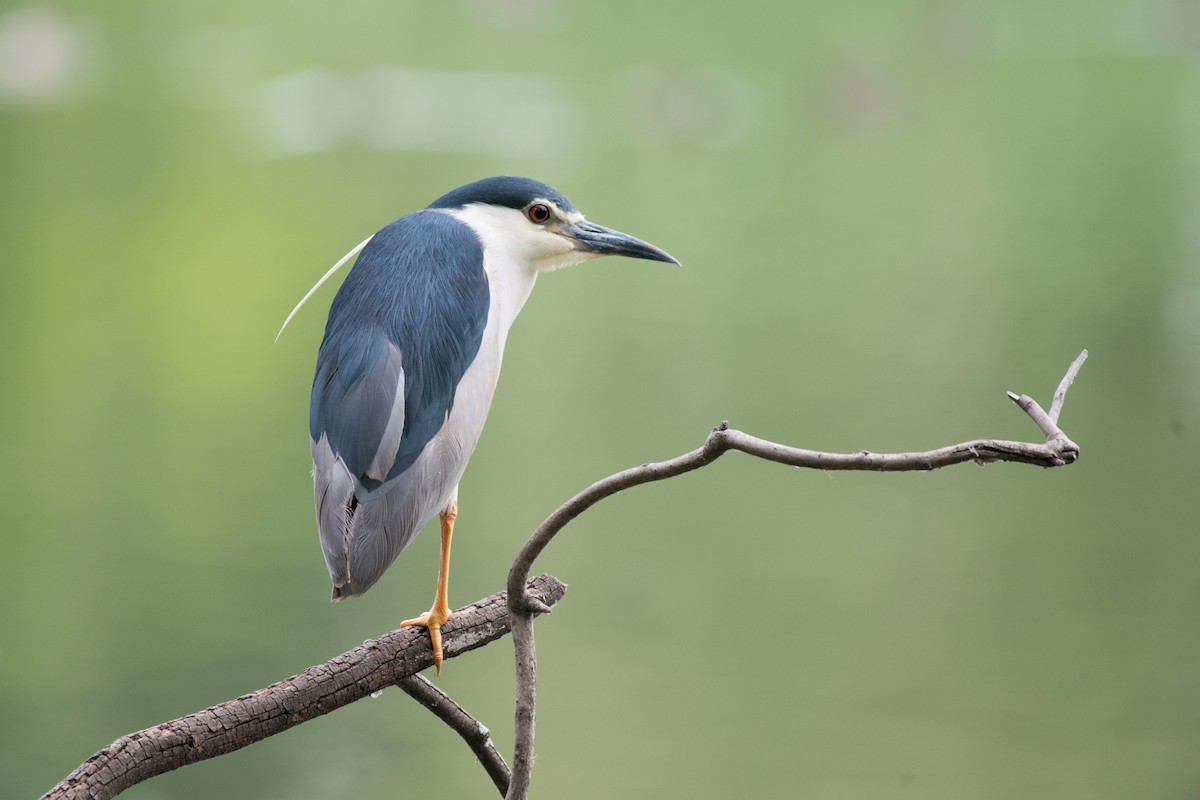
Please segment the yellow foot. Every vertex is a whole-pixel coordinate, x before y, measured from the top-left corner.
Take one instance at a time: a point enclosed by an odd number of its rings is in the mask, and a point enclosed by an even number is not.
[[[449,609],[444,607],[440,609],[436,607],[416,618],[402,621],[401,628],[417,626],[428,628],[432,643],[435,668],[435,675],[440,677],[440,668],[443,661],[442,641],[440,628],[451,616]]]

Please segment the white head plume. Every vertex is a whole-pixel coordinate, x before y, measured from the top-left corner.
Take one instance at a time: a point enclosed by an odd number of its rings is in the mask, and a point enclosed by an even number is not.
[[[283,331],[307,300],[341,267],[364,248],[370,242],[374,235],[374,233],[351,250],[327,271],[298,303],[288,315],[278,333],[275,340],[277,342]]]

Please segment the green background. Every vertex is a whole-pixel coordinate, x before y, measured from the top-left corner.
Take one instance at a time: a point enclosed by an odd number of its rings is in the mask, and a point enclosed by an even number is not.
[[[984,436],[1037,440],[1037,430],[1003,395],[1008,388],[1046,400],[1073,356],[1091,350],[1061,420],[1084,454],[1070,469],[967,465],[927,474],[820,474],[730,455],[699,473],[616,496],[568,527],[538,564],[572,586],[560,608],[540,624],[536,797],[821,798],[1194,798],[1200,794],[1200,4],[1189,0],[1050,2],[685,3],[452,0],[442,3],[139,3],[12,5],[0,12],[0,582],[0,779],[3,797],[35,797],[115,737],[259,688],[379,635],[430,604],[438,538],[426,531],[367,597],[333,607],[313,524],[305,416],[312,365],[333,288],[324,289],[273,344],[284,315],[331,263],[375,229],[462,183],[491,174],[526,174],[556,185],[592,218],[672,251],[685,268],[612,258],[543,278],[513,331],[491,420],[462,485],[451,599],[457,606],[499,590],[517,546],[557,504],[602,475],[693,449],[722,418],[752,434],[816,450],[919,450]],[[129,798],[491,797],[493,789],[460,740],[395,689],[230,756],[162,776],[127,792]],[[511,753],[512,655],[507,641],[449,662],[438,683],[490,726],[504,754]]]

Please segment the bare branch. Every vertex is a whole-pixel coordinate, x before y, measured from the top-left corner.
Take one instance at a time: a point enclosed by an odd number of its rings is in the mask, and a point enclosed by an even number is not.
[[[596,482],[563,504],[538,527],[521,548],[510,570],[507,584],[510,608],[523,602],[520,591],[534,562],[548,543],[562,528],[597,502],[625,489],[677,476],[708,465],[729,450],[737,450],[756,457],[792,466],[828,471],[926,471],[965,462],[986,463],[1005,461],[1048,467],[1065,466],[1079,457],[1079,447],[1070,441],[1032,398],[1009,394],[1047,435],[1048,441],[1040,444],[993,439],[978,439],[929,451],[897,453],[874,453],[865,450],[846,454],[801,449],[761,439],[731,428],[725,422],[712,430],[701,447],[668,461],[644,464],[615,474]]]
[[[1049,412],[1049,418],[1056,423],[1060,415],[1067,391],[1074,381],[1080,369],[1088,356],[1088,352],[1085,348],[1071,364],[1056,390],[1054,394]]]
[[[433,713],[464,739],[494,783],[502,796],[507,792],[511,775],[506,763],[494,746],[489,729],[472,716],[445,693],[421,675],[411,675],[398,681],[396,685]]]
[[[278,683],[208,709],[122,737],[100,751],[43,796],[43,800],[77,799],[105,800],[149,778],[192,763],[229,753],[363,698],[433,665],[431,642],[425,631],[407,627],[390,633]],[[452,658],[487,644],[509,633],[510,623],[504,591],[457,610],[442,630],[445,657]],[[549,608],[565,594],[566,586],[551,576],[542,575],[529,582],[528,591]]]
[[[1008,393],[1048,437],[1043,445],[985,438],[922,452],[881,454],[865,451],[849,454],[826,453],[791,447],[758,438],[730,428],[726,422],[712,430],[701,447],[667,461],[646,464],[617,473],[592,484],[555,510],[533,533],[518,552],[508,574],[508,603],[512,621],[517,680],[514,759],[507,800],[526,800],[532,769],[536,700],[536,660],[532,617],[539,609],[521,593],[532,565],[551,540],[570,522],[599,501],[628,488],[681,475],[710,464],[729,450],[738,450],[752,456],[792,466],[822,470],[895,471],[925,471],[966,462],[985,463],[1007,461],[1054,468],[1075,462],[1080,448],[1057,427],[1056,418],[1067,389],[1088,354],[1086,350],[1071,364],[1056,393],[1053,419],[1030,397]]]
[[[1061,412],[1067,391],[1088,355],[1085,349],[1072,363],[1059,385],[1054,395],[1050,412],[1046,412],[1035,400],[1027,395],[1018,395],[1010,391],[1006,395],[1011,399],[1030,416],[1046,436],[1047,444],[1056,444],[1068,462],[1078,457],[1078,447],[1066,437],[1057,424],[1057,420]]]
[[[553,512],[523,544],[510,569],[506,590],[457,611],[443,630],[445,656],[451,658],[513,633],[517,686],[515,717],[516,735],[511,775],[492,743],[486,728],[417,673],[433,664],[429,638],[416,629],[400,629],[272,686],[182,718],[120,738],[93,756],[42,798],[108,798],[152,776],[233,751],[396,684],[428,708],[467,741],[498,788],[509,800],[526,799],[532,770],[536,700],[536,660],[533,617],[550,611],[567,587],[547,574],[528,581],[533,563],[557,533],[595,503],[624,489],[681,475],[710,464],[729,450],[792,466],[823,470],[926,471],[959,463],[1008,461],[1052,468],[1076,461],[1080,449],[1057,426],[1065,395],[1087,355],[1086,349],[1073,363],[1058,386],[1049,414],[1029,396],[1007,393],[1046,434],[1043,445],[985,438],[923,452],[881,454],[865,451],[843,454],[804,450],[761,439],[721,425],[711,431],[700,448],[667,461],[645,464],[610,476],[589,486]]]
[[[1026,394],[1018,395],[1012,392],[1007,392],[1008,397],[1022,409],[1035,423],[1046,436],[1048,441],[1054,440],[1063,435],[1057,425],[1035,400]]]
[[[515,613],[511,601],[510,610],[516,667],[515,727],[516,734],[514,746],[513,765],[509,787],[505,796],[506,800],[526,799],[532,774],[537,682],[536,671],[536,653],[533,628],[533,614],[523,608]]]

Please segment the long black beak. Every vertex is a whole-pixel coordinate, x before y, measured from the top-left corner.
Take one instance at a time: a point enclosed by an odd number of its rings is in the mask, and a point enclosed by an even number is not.
[[[623,233],[591,222],[585,221],[564,226],[560,231],[565,235],[575,240],[577,249],[603,255],[619,255],[643,259],[679,264],[678,260],[663,250],[648,243]]]

